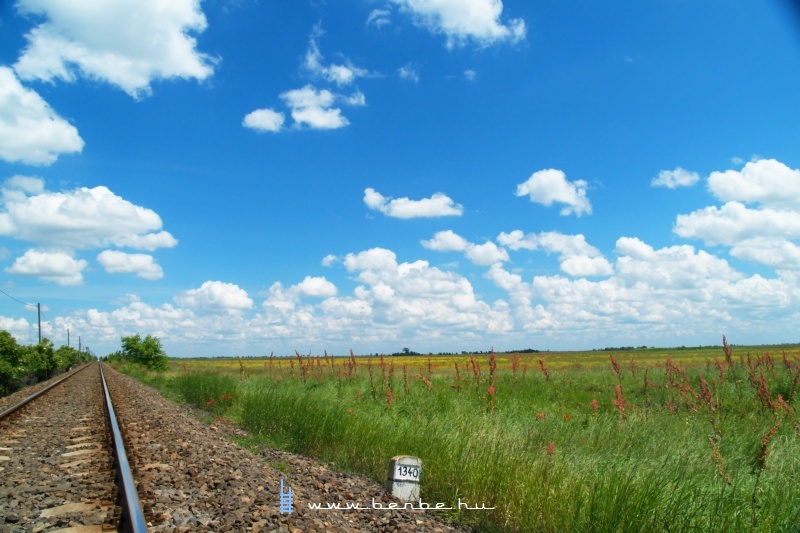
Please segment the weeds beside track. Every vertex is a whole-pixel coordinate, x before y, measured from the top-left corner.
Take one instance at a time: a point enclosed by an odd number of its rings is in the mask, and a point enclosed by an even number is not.
[[[496,508],[491,511],[460,511],[458,519],[486,531],[784,531],[800,523],[800,428],[795,412],[800,381],[800,352],[737,354],[726,343],[714,356],[683,358],[593,353],[606,362],[584,366],[576,355],[566,362],[548,354],[500,357],[492,355],[430,359],[417,357],[413,366],[401,359],[302,357],[233,362],[228,371],[196,371],[194,362],[176,363],[171,378],[159,377],[161,387],[184,401],[241,424],[252,435],[250,444],[269,445],[321,458],[347,469],[368,474],[380,481],[385,480],[388,458],[401,453],[423,458],[422,498],[430,502],[466,501]]]

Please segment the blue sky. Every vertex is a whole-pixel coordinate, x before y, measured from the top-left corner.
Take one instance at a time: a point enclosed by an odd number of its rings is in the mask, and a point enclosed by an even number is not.
[[[447,351],[530,348],[557,350],[626,345],[676,346],[720,343],[723,333],[736,344],[796,342],[800,302],[800,21],[790,2],[552,2],[521,0],[374,0],[282,2],[246,0],[149,0],[77,3],[71,0],[22,0],[0,3],[0,288],[14,299],[0,295],[0,325],[26,344],[37,339],[36,311],[17,302],[43,303],[45,335],[62,345],[68,331],[99,355],[118,349],[121,335],[158,334],[171,356],[322,352]]]

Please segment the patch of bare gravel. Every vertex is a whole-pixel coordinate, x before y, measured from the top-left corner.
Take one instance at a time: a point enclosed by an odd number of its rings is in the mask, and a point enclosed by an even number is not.
[[[189,416],[185,410],[163,398],[156,390],[106,367],[106,377],[125,438],[129,456],[152,531],[221,531],[338,532],[361,531],[398,532],[436,532],[467,531],[449,525],[436,516],[434,511],[374,509],[370,506],[373,500],[387,506],[391,499],[381,486],[366,478],[340,473],[315,460],[275,450],[264,450],[258,457],[224,438],[224,434],[241,436],[241,430],[222,421],[210,427]],[[356,503],[368,509],[309,509],[309,503]],[[286,492],[290,487],[293,494],[293,513],[281,513],[280,501],[281,479]],[[283,463],[285,472],[275,469],[270,463]]]
[[[58,375],[57,375],[47,380],[31,385],[13,393],[2,397],[0,397],[0,412],[29,396],[35,393],[67,375],[69,371]]]

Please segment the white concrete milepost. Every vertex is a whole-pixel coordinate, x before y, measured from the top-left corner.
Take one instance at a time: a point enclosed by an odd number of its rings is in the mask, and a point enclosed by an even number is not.
[[[405,502],[415,501],[420,498],[420,482],[422,470],[422,462],[420,458],[406,455],[392,457],[389,464],[388,475],[386,489],[393,496]]]

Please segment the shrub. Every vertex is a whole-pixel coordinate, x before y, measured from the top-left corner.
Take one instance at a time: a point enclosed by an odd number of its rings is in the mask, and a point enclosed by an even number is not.
[[[159,338],[148,334],[143,340],[139,333],[121,338],[122,348],[122,359],[132,362],[140,364],[152,370],[162,371],[167,369],[168,357],[163,349]]]

